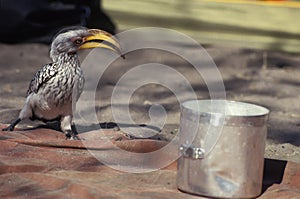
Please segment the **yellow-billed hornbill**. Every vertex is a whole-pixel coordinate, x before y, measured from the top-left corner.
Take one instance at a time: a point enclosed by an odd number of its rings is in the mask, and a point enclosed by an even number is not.
[[[31,81],[27,93],[27,98],[18,118],[10,125],[2,130],[13,131],[15,127],[21,120],[26,119],[47,121],[60,120],[61,124],[60,125],[61,129],[65,134],[68,139],[79,139],[76,132],[72,131],[72,119],[74,106],[80,95],[83,90],[84,84],[84,78],[77,53],[78,50],[97,47],[110,49],[121,55],[121,51],[119,43],[112,35],[104,31],[96,29],[88,29],[84,27],[70,27],[62,30],[55,36],[51,45],[50,56],[52,63],[44,65],[35,75]]]

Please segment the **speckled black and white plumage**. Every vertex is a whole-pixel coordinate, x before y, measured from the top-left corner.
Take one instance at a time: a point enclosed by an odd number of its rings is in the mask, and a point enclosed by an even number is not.
[[[31,106],[28,108],[26,108],[26,103],[20,114],[20,118],[28,118],[29,115],[31,119],[39,119],[44,121],[58,119],[67,115],[72,115],[72,104],[75,109],[75,103],[71,103],[77,101],[83,89],[84,85],[84,77],[78,59],[77,54],[73,54],[65,57],[64,61],[52,63],[45,65],[36,73],[34,77],[30,83],[29,88],[27,92],[27,100]],[[29,111],[34,107],[31,116]]]
[[[77,51],[84,37],[90,35],[86,28],[80,27],[78,28],[72,28],[68,30],[65,30],[55,37],[51,45],[50,56],[53,62],[45,65],[35,74],[29,86],[26,101],[19,115],[19,118],[4,130],[8,130],[12,131],[19,122],[24,119],[38,119],[43,121],[60,120],[61,124],[61,130],[66,134],[67,138],[74,139],[78,139],[76,133],[72,131],[71,125],[72,123],[73,110],[78,99],[84,87],[84,77],[81,69]]]
[[[35,75],[31,81],[27,92],[27,96],[38,94],[45,96],[48,100],[48,101],[52,103],[56,106],[60,106],[67,102],[71,100],[73,94],[77,93],[75,97],[76,101],[77,101],[83,89],[84,83],[84,78],[83,73],[80,67],[80,64],[77,57],[77,54],[66,56],[62,62],[57,62],[44,65]]]

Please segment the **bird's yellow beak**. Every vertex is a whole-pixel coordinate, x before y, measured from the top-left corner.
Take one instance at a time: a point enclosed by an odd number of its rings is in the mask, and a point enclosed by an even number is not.
[[[80,49],[99,48],[104,48],[109,49],[121,55],[122,57],[121,49],[120,45],[116,38],[115,38],[109,33],[102,30],[96,29],[90,29],[87,31],[91,34],[89,36],[85,37],[83,43],[79,48]]]

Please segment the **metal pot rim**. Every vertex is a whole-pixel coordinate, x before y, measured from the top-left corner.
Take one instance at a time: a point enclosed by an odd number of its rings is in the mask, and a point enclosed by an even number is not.
[[[243,102],[234,101],[226,100],[211,100],[207,99],[209,100],[193,100],[187,101],[181,104],[181,108],[190,111],[194,114],[198,114],[202,116],[206,116],[208,117],[215,116],[229,118],[242,117],[244,118],[259,117],[268,115],[270,111],[266,108],[259,105]]]

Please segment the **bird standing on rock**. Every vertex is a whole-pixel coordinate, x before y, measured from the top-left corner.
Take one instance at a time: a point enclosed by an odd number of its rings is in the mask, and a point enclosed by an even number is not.
[[[27,98],[18,118],[7,127],[2,130],[7,131],[13,131],[15,127],[21,120],[26,119],[46,121],[60,120],[61,124],[60,125],[61,129],[65,134],[67,139],[79,139],[76,132],[71,129],[73,115],[72,110],[75,110],[75,105],[79,97],[83,90],[84,84],[84,78],[82,70],[80,66],[79,58],[77,54],[78,50],[97,47],[109,49],[121,55],[121,49],[118,41],[110,34],[104,31],[96,29],[88,29],[84,27],[71,27],[61,30],[53,40],[50,51],[50,58],[52,59],[52,63],[44,65],[35,75],[31,81],[27,93]]]

